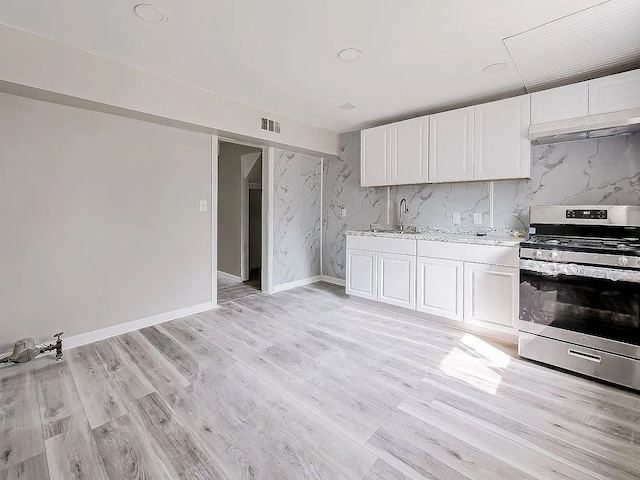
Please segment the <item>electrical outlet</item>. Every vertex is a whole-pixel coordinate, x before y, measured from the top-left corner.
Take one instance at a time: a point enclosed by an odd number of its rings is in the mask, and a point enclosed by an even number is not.
[[[341,211],[341,217],[346,217],[347,213],[346,209],[344,208],[342,208]]]
[[[481,226],[483,223],[483,214],[481,213],[474,213],[474,217],[473,215],[474,221],[474,225],[479,226]]]
[[[208,208],[208,203],[206,200],[202,200],[199,202],[199,206],[200,212],[206,212]]]
[[[458,225],[461,224],[461,214],[458,212],[454,212],[452,216],[453,223],[454,225]]]

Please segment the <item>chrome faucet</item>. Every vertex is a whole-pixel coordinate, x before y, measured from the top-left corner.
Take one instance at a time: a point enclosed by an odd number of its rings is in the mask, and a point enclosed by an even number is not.
[[[399,212],[399,228],[401,232],[404,231],[404,226],[405,216],[409,213],[409,209],[407,204],[407,200],[404,198],[400,201]]]

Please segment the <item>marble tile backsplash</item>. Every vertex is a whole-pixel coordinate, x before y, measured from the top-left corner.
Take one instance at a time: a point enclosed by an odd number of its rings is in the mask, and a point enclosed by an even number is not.
[[[492,196],[489,182],[479,182],[391,187],[389,191],[389,223],[398,223],[399,200],[406,197],[410,211],[405,223],[418,226],[453,227],[452,213],[461,213],[461,228],[473,227],[473,213],[483,213],[483,227],[487,228],[491,225],[490,206],[493,200],[493,228],[527,230],[529,206],[550,204],[571,205],[602,205],[623,204],[640,205],[640,134],[636,134],[532,147],[532,176],[531,180],[494,182]],[[387,188],[360,188],[360,131],[342,134],[342,154],[338,157],[325,159],[323,194],[323,247],[322,274],[345,279],[345,230],[367,229],[372,223],[387,223]],[[347,217],[340,217],[341,208],[347,208]]]
[[[494,227],[499,228],[528,228],[530,205],[640,205],[640,134],[629,135],[537,146],[533,146],[532,171],[532,178],[528,180],[516,181],[494,182]]]
[[[341,156],[324,159],[323,186],[323,239],[322,274],[343,279],[345,274],[346,242],[345,231],[368,228],[371,223],[386,223],[387,197],[386,188],[360,188],[360,131],[341,134]],[[346,209],[346,217],[341,216],[342,209]]]
[[[321,181],[321,158],[278,150],[275,150],[274,173],[274,261],[273,284],[278,285],[319,275],[320,267]]]
[[[453,212],[461,213],[461,220],[460,227],[474,227],[474,212],[483,214],[483,227],[489,227],[489,184],[484,182],[479,183],[465,183],[401,186],[392,188],[390,205],[394,206],[390,216],[390,222],[399,224],[399,202],[405,197],[409,210],[409,214],[405,216],[404,224],[422,226],[436,226],[440,227],[453,226]]]

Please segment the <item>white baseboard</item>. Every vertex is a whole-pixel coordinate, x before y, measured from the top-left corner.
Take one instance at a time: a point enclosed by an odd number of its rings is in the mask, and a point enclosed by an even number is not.
[[[137,330],[142,328],[177,319],[190,315],[213,309],[211,302],[205,303],[168,312],[108,327],[69,337],[63,339],[63,344],[65,349],[73,348],[108,338]]]
[[[340,286],[345,286],[346,284],[345,280],[343,279],[325,275],[321,275],[321,281],[333,284]]]
[[[275,293],[286,290],[302,286],[321,281],[323,276],[318,275],[317,276],[311,277],[304,279],[290,282],[283,284],[277,285],[273,287],[273,293]]]
[[[238,283],[242,283],[242,278],[238,276],[225,272],[218,270],[217,273],[220,276],[229,280],[234,281]]]

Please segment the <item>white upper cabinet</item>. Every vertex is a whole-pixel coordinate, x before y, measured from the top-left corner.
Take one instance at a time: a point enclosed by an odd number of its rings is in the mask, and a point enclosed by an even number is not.
[[[531,94],[531,124],[536,125],[551,122],[564,120],[586,116],[589,114],[589,87],[588,82],[579,83],[542,91]]]
[[[468,107],[429,116],[429,181],[433,183],[466,181],[473,180],[474,119],[474,107]]]
[[[392,185],[427,183],[429,179],[428,160],[428,130],[429,126],[428,117],[422,117],[396,123],[390,125],[391,150],[390,159],[391,181]]]
[[[596,79],[589,81],[589,114],[591,115],[621,111],[636,108],[640,108],[640,69],[619,74]]]
[[[428,117],[423,117],[361,131],[361,186],[377,186],[411,184],[428,183]]]
[[[531,166],[531,144],[527,134],[530,126],[530,95],[525,95],[480,105],[475,107],[475,119],[474,180],[484,180],[529,178]]]
[[[387,125],[369,129],[361,131],[361,186],[374,186],[389,185],[391,182],[390,159],[390,127]]]

